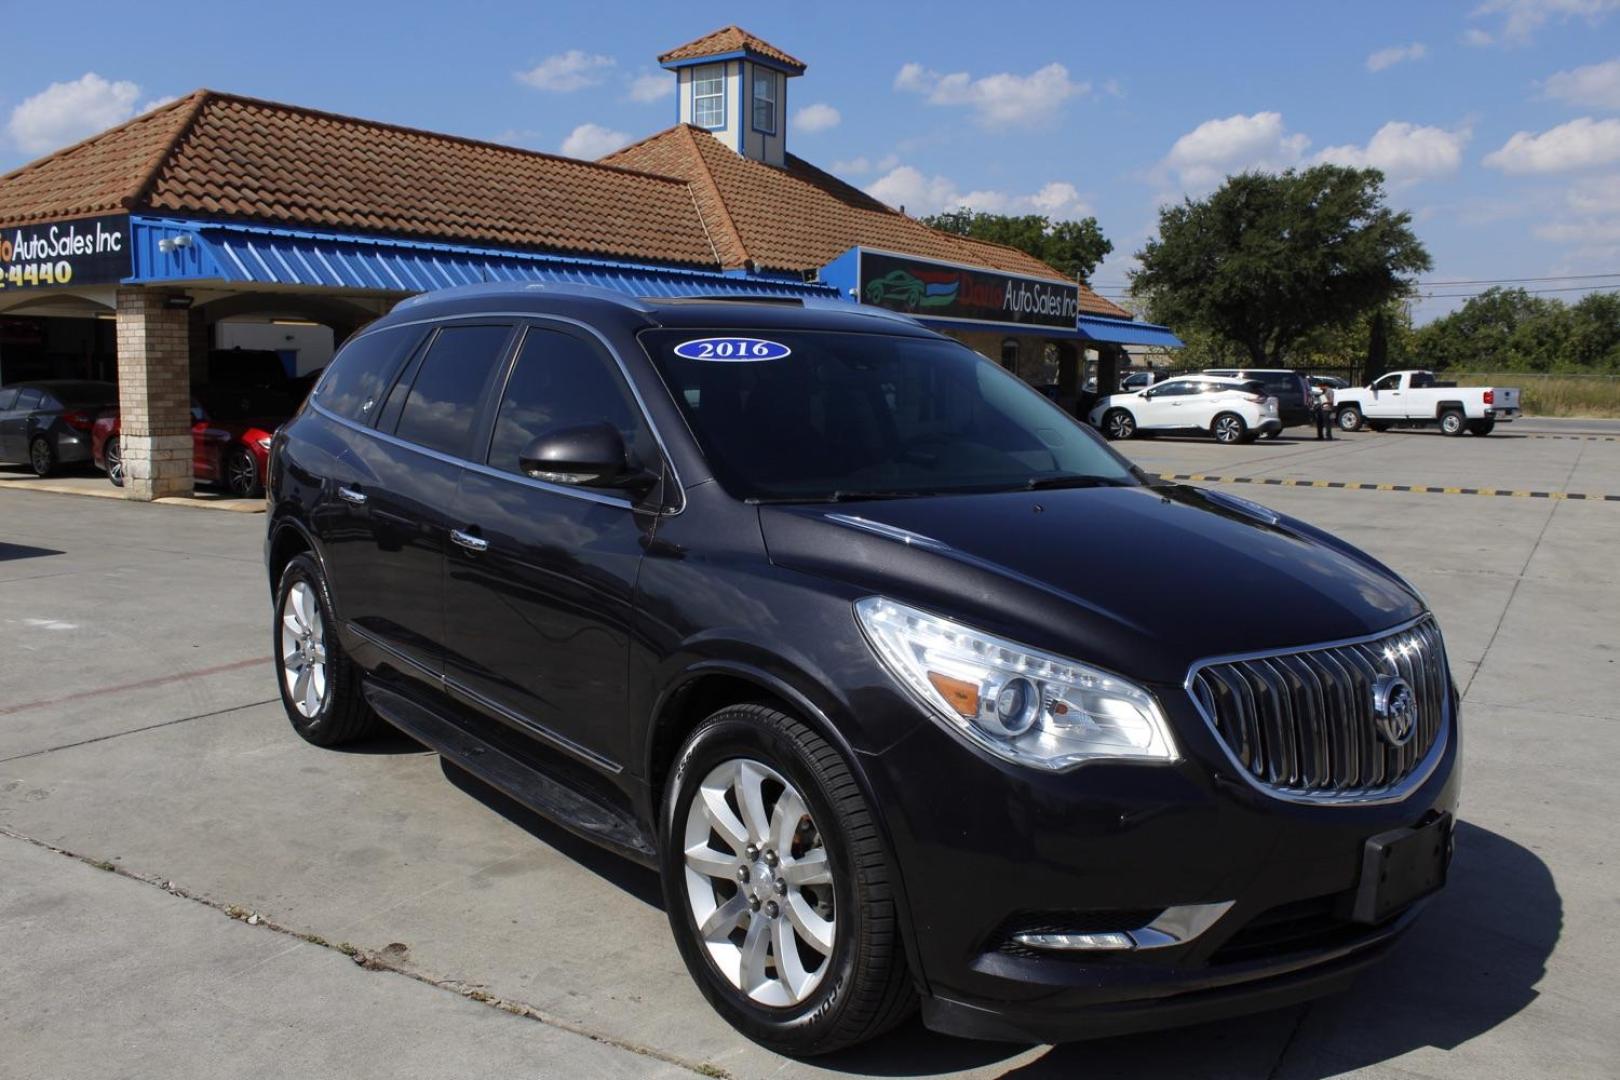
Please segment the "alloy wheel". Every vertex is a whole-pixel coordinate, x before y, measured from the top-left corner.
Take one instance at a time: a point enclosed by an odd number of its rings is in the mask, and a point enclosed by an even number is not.
[[[47,442],[41,438],[33,441],[30,448],[30,464],[37,475],[43,477],[49,475],[53,464],[51,451]]]
[[[687,809],[684,836],[685,885],[690,911],[702,947],[729,983],[759,1005],[782,1008],[801,1004],[816,990],[831,967],[837,928],[832,870],[822,838],[799,791],[777,771],[757,759],[737,758],[720,763],[703,778]]]
[[[1127,413],[1120,411],[1109,415],[1107,422],[1107,432],[1110,437],[1117,440],[1128,439],[1133,435],[1135,429],[1133,420]]]
[[[232,493],[245,498],[256,489],[258,479],[256,462],[250,453],[238,451],[230,455],[227,462],[227,486]]]
[[[312,718],[319,714],[326,698],[328,687],[324,625],[315,591],[307,581],[297,581],[289,590],[283,614],[280,636],[283,676],[290,700],[302,716]]]
[[[104,452],[107,471],[109,479],[114,486],[122,486],[124,481],[124,465],[122,457],[120,443],[117,438],[111,438],[106,441]]]
[[[1240,420],[1230,416],[1222,416],[1216,420],[1214,433],[1217,440],[1222,443],[1234,443],[1242,436],[1242,425]]]

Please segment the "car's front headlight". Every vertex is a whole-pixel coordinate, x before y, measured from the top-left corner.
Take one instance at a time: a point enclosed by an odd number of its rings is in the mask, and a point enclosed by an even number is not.
[[[915,694],[934,716],[989,751],[1013,762],[1058,772],[1097,759],[1173,762],[1179,757],[1163,714],[1150,692],[1115,675],[1078,662],[1035,650],[882,597],[868,597],[856,602],[857,616],[875,652],[897,679]]]

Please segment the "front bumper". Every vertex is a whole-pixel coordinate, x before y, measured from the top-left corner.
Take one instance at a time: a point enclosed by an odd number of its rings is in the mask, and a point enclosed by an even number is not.
[[[1377,960],[1416,916],[1420,901],[1375,927],[1354,923],[1348,917],[1368,838],[1454,812],[1458,796],[1456,703],[1440,762],[1424,783],[1400,803],[1312,807],[1276,799],[1233,776],[1217,741],[1180,688],[1155,688],[1177,734],[1184,760],[1172,765],[1094,763],[1064,774],[1045,774],[986,758],[930,723],[868,761],[868,773],[891,830],[913,924],[914,952],[925,987],[924,1020],[935,1030],[972,1037],[1041,1041],[1084,1038],[1180,1025],[1281,1006],[1345,988],[1358,971]],[[1020,927],[1100,932],[1138,927],[1169,906],[1226,903],[1232,907],[1194,939],[1165,947],[1114,952],[1058,952],[1022,947],[1014,938]]]

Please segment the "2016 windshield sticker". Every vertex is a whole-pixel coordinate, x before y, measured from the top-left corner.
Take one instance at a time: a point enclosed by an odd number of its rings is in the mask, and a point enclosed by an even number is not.
[[[755,362],[781,359],[791,355],[791,349],[782,343],[762,339],[743,337],[712,337],[681,342],[674,347],[674,355],[693,360],[728,362]]]

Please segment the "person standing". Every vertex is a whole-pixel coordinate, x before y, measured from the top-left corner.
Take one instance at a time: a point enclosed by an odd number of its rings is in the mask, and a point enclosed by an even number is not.
[[[1316,436],[1318,440],[1333,440],[1336,423],[1335,398],[1333,386],[1324,383],[1314,396],[1315,402]]]

